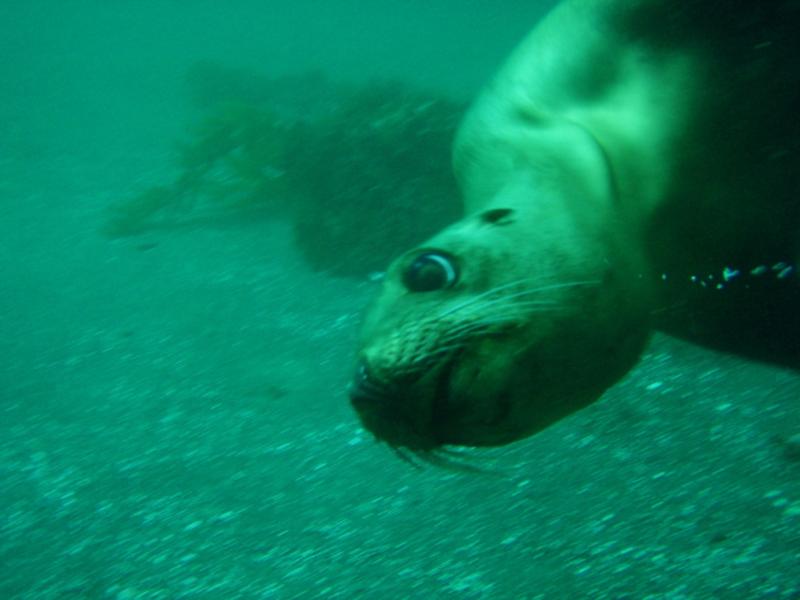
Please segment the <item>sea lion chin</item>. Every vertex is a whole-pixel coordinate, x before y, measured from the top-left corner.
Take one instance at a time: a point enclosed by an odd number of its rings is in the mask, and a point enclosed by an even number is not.
[[[464,199],[465,217],[392,262],[379,295],[366,314],[356,376],[350,388],[351,401],[366,428],[391,445],[426,454],[446,445],[495,446],[525,438],[598,399],[636,363],[653,328],[692,338],[694,323],[717,310],[719,300],[692,290],[689,274],[719,271],[731,261],[749,267],[780,256],[795,258],[800,242],[798,125],[780,127],[782,114],[791,123],[798,92],[779,96],[772,85],[769,108],[735,93],[796,64],[788,59],[756,74],[742,75],[724,57],[742,56],[730,48],[735,35],[704,42],[703,14],[672,14],[667,2],[648,0],[631,3],[584,0],[565,0],[519,46],[466,116],[455,141],[454,165]],[[696,337],[703,343],[770,359],[756,343],[777,320],[770,315],[800,298],[797,277],[786,277],[779,289],[755,296],[733,295],[736,311],[755,298],[756,315],[732,345],[723,324]],[[800,318],[781,318],[789,333],[771,345],[773,355],[800,365]],[[768,143],[787,151],[778,165],[747,150],[753,143]],[[666,273],[678,273],[686,285],[665,288]],[[659,22],[672,29],[681,26],[683,35],[666,38]],[[696,221],[719,216],[703,230]]]

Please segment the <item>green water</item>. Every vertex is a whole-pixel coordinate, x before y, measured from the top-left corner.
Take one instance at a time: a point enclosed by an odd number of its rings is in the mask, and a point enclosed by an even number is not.
[[[0,598],[52,599],[289,598],[798,598],[800,568],[800,378],[795,374],[656,337],[638,368],[596,404],[527,441],[501,450],[471,453],[486,475],[411,468],[361,430],[344,392],[351,373],[360,312],[375,289],[371,282],[315,274],[301,261],[283,221],[237,222],[110,241],[100,233],[109,204],[170,174],[173,145],[193,116],[185,97],[183,74],[195,61],[205,58],[274,75],[319,68],[337,79],[360,82],[386,76],[461,97],[471,97],[545,8],[535,3],[449,2],[175,2],[5,2],[0,9],[0,446]]]

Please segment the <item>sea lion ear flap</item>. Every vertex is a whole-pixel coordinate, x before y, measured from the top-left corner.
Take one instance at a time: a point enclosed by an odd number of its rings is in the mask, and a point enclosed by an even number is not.
[[[514,222],[514,210],[510,208],[494,208],[480,213],[479,217],[483,223],[494,225],[508,225]]]

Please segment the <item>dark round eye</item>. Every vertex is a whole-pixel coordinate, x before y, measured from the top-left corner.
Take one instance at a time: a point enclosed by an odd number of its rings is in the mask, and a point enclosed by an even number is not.
[[[407,268],[403,275],[403,282],[407,289],[413,292],[422,292],[442,290],[453,286],[458,278],[458,268],[454,258],[444,253],[435,251],[428,251],[418,256]]]

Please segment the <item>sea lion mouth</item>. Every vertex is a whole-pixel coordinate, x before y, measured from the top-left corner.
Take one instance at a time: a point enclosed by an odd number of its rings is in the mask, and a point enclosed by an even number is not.
[[[363,360],[358,364],[355,378],[348,388],[350,401],[360,418],[364,427],[378,439],[394,447],[404,448],[414,451],[428,451],[438,448],[444,443],[441,434],[448,420],[448,409],[452,374],[456,364],[455,358],[441,362],[425,372],[405,375],[388,383],[374,376],[367,363]]]

